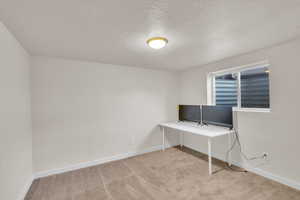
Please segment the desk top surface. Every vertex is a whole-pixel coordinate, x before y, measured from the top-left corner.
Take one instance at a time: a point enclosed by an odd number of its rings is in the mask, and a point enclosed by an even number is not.
[[[165,123],[162,123],[158,126],[170,128],[182,131],[187,132],[198,135],[209,137],[215,137],[230,134],[234,131],[228,128],[210,125],[204,125],[202,126],[192,122],[169,122]]]

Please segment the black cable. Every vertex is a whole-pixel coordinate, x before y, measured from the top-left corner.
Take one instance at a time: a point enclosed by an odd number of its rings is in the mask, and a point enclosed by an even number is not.
[[[265,156],[266,155],[254,157],[249,158],[243,151],[239,136],[239,135],[236,129],[234,128],[233,127],[234,135],[234,141],[232,145],[229,149],[226,154],[227,167],[232,170],[234,171],[241,172],[247,172],[247,170],[237,170],[232,168],[229,164],[228,157],[229,159],[229,153],[232,151],[236,144],[238,145],[240,155],[245,159],[245,160],[250,161],[258,159],[263,159]]]
[[[232,168],[229,164],[229,153],[232,151],[236,144],[238,140],[236,136],[236,134],[234,134],[234,141],[229,149],[226,153],[226,165],[227,163],[226,167],[233,171],[238,172],[248,172],[245,170],[240,170]],[[236,132],[235,128],[234,130],[233,128],[234,132]]]

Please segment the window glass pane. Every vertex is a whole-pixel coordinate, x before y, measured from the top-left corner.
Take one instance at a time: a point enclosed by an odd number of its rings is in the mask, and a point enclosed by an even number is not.
[[[232,107],[236,107],[237,105],[237,78],[236,76],[231,74],[227,74],[227,75],[220,76],[216,76],[215,79],[215,100],[216,105],[228,106]]]
[[[241,106],[247,108],[268,108],[270,107],[269,98],[269,71],[267,67],[263,67],[263,68],[247,70],[241,72]]]

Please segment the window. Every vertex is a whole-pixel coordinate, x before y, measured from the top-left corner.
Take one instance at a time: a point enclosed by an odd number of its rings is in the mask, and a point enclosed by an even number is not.
[[[214,104],[216,105],[220,105],[234,107],[238,106],[238,80],[236,75],[234,74],[224,74],[226,75],[216,76],[215,77],[215,100]]]
[[[261,109],[261,110],[270,108],[269,81],[269,73],[270,73],[268,64],[254,64],[246,66],[219,72],[211,73],[209,76],[209,81],[213,84],[209,84],[209,94],[213,95],[209,99],[209,103],[215,105],[220,105],[224,106],[235,107],[238,109]]]

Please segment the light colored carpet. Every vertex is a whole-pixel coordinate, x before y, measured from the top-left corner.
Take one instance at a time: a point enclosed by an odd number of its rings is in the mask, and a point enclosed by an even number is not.
[[[30,189],[25,200],[300,200],[300,192],[288,187],[251,173],[244,173],[234,172],[226,168],[224,163],[213,159],[215,172],[212,176],[208,176],[208,169],[207,157],[204,155],[186,148],[169,148],[165,152],[159,151],[150,153],[93,167],[78,170],[35,180]]]

